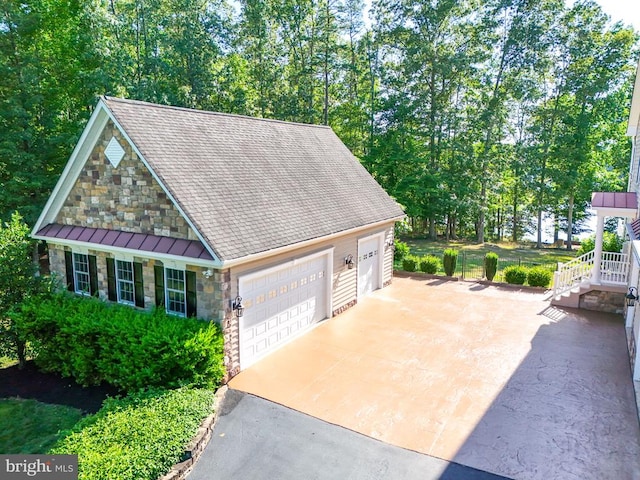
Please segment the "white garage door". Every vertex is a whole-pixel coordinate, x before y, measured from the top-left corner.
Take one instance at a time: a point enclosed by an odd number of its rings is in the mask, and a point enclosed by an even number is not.
[[[380,235],[376,235],[358,241],[358,262],[357,266],[358,272],[358,297],[366,295],[379,288],[380,288],[380,281],[381,257],[382,253],[380,250]]]
[[[330,251],[299,259],[282,266],[272,268],[244,276],[239,277],[239,293],[243,300],[245,311],[240,321],[240,356],[241,370],[246,368],[265,355],[273,351],[310,328],[314,324],[328,317],[328,296],[331,274],[329,266]]]

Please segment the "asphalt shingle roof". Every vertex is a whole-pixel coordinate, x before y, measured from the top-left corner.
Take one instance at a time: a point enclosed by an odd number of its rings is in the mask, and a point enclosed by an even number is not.
[[[401,217],[404,213],[396,202],[389,197],[329,127],[300,124],[165,106],[136,101],[104,97],[103,102],[212,249],[223,260],[231,260],[374,223]]]

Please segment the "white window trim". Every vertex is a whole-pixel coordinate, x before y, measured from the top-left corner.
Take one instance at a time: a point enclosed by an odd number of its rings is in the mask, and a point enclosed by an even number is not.
[[[75,252],[75,250],[72,254],[72,263],[74,279],[74,289],[75,293],[80,295],[87,296],[91,296],[91,276],[89,262],[89,255],[86,253]],[[78,270],[76,267],[76,256],[82,256],[86,260],[87,270],[86,272]],[[86,283],[90,289],[87,291],[79,289],[79,275],[86,276]]]
[[[187,294],[186,287],[187,289],[186,269],[174,268],[164,265],[164,285],[165,305],[165,309],[166,313],[186,318],[187,316]],[[170,289],[168,285],[168,279],[167,270],[181,271],[183,275],[183,289],[182,291],[184,307],[184,312],[179,312],[173,311],[169,309],[169,292],[176,292],[180,293],[180,290]]]
[[[118,303],[135,306],[135,272],[133,262],[129,260],[119,259],[115,259],[115,266],[116,288],[117,297]],[[126,263],[130,265],[132,277],[132,281],[121,279],[119,273],[118,262]],[[122,299],[121,292],[120,283],[121,281],[126,283],[130,283],[132,288],[133,296],[133,301],[130,301]]]

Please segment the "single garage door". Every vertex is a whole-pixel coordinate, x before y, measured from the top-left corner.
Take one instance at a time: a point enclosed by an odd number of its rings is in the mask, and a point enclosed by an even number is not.
[[[376,235],[359,240],[358,245],[358,262],[357,266],[358,272],[358,296],[364,296],[379,288],[380,288],[381,266],[380,235]]]
[[[260,358],[278,348],[309,329],[316,323],[328,317],[331,272],[329,268],[330,250],[321,253],[295,260],[282,265],[239,277],[239,293],[243,300],[245,311],[240,321],[240,357],[241,369],[245,369]]]

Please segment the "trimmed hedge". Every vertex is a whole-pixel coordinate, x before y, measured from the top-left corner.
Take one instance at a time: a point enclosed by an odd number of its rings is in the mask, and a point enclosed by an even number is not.
[[[30,301],[24,304],[17,319],[22,334],[32,345],[36,353],[35,363],[45,371],[55,371],[85,386],[106,382],[124,391],[132,391],[152,386],[170,388],[186,385],[211,386],[219,384],[225,373],[223,362],[223,337],[218,326],[214,323],[192,318],[183,318],[171,316],[158,309],[151,313],[126,306],[106,303],[96,299],[60,294],[50,299]]]
[[[488,252],[485,256],[484,262],[485,266],[485,272],[487,280],[492,281],[497,271],[498,257],[496,253],[492,252]]]
[[[99,412],[80,421],[49,453],[56,454],[77,454],[79,461],[79,480],[154,480],[167,473],[172,466],[182,460],[185,448],[195,434],[202,420],[212,413],[214,392],[210,390],[183,388],[174,390],[151,390],[131,395],[123,399],[107,399]]]
[[[436,274],[440,267],[440,260],[436,257],[432,255],[428,255],[419,259],[419,271],[430,274]]]
[[[553,276],[552,272],[545,268],[540,266],[536,266],[529,269],[527,275],[527,282],[530,286],[541,287],[548,287],[551,282],[552,276]]]
[[[510,284],[522,285],[526,282],[527,278],[527,268],[522,266],[512,265],[507,267],[503,270],[505,281]]]
[[[443,264],[444,270],[446,275],[450,277],[454,275],[456,268],[457,261],[458,255],[458,251],[454,249],[446,249],[443,253]]]
[[[414,272],[417,270],[418,264],[418,258],[410,255],[403,258],[402,263],[402,269],[405,271],[410,272]]]

